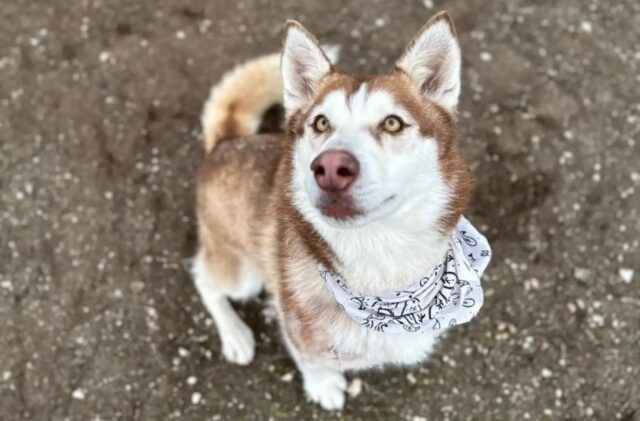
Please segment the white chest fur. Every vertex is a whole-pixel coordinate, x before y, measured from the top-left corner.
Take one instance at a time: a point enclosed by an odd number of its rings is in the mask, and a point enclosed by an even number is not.
[[[425,360],[432,351],[438,339],[438,334],[417,334],[413,333],[403,334],[391,334],[374,331],[360,325],[352,320],[342,311],[329,328],[329,335],[332,340],[332,346],[327,355],[332,365],[339,370],[358,370],[377,367],[387,364],[402,365],[409,365],[418,363]]]

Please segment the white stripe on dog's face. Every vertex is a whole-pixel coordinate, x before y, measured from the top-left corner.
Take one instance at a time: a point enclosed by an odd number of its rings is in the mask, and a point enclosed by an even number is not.
[[[295,142],[293,188],[296,206],[309,221],[323,221],[334,227],[363,226],[374,220],[391,220],[418,212],[435,223],[445,212],[449,197],[449,192],[439,168],[438,157],[438,144],[435,139],[423,136],[420,131],[419,122],[414,120],[410,112],[402,107],[392,92],[379,88],[373,89],[364,82],[351,96],[341,89],[330,92],[308,114],[301,137]],[[327,194],[318,186],[310,167],[312,161],[323,152],[329,150],[343,150],[349,152],[360,162],[360,173],[347,193],[360,214],[346,221],[324,216],[318,208]],[[407,125],[399,133],[387,133],[382,128],[382,123],[390,114],[398,117]],[[331,129],[323,133],[318,133],[311,127],[315,119],[320,114],[327,118]]]

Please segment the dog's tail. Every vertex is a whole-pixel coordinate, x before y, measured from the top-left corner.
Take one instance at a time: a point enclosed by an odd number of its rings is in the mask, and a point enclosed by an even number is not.
[[[274,105],[282,103],[282,87],[280,69],[280,54],[276,53],[254,59],[238,66],[224,75],[220,82],[212,88],[210,95],[205,104],[201,119],[203,129],[205,152],[211,151],[220,140],[224,138],[250,135],[257,132],[263,115],[268,109]]]
[[[210,152],[221,139],[249,135],[257,132],[265,112],[275,105],[282,104],[282,87],[280,67],[280,53],[274,53],[251,60],[238,66],[224,75],[220,82],[212,88],[208,99],[205,104],[201,119],[203,130],[205,151]],[[340,50],[340,46],[331,45],[323,47],[327,55],[332,62],[336,62]]]

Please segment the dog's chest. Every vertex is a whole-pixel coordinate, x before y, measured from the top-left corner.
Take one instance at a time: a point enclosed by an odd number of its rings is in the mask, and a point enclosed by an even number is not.
[[[335,323],[327,328],[331,340],[331,345],[327,353],[327,357],[342,370],[363,369],[390,364],[399,364],[408,365],[418,363],[427,359],[438,339],[436,335],[415,333],[399,334],[384,333],[375,331],[360,325],[352,320],[349,316],[340,309],[336,309]]]
[[[302,352],[312,354],[339,370],[353,370],[370,368],[387,364],[414,364],[425,360],[432,351],[437,340],[437,335],[418,333],[406,333],[400,334],[379,332],[363,326],[351,318],[338,303],[326,287],[320,276],[317,262],[301,253],[300,258],[290,260],[288,267],[292,280],[289,286],[295,290],[294,294],[299,300],[297,305],[308,321],[307,329],[303,329],[304,324],[299,315],[287,310],[293,307],[292,303],[279,303],[283,311],[283,323],[288,324],[288,330],[298,337],[307,337],[308,342]]]

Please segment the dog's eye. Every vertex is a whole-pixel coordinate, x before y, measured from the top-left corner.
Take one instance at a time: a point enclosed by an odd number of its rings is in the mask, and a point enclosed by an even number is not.
[[[325,116],[320,114],[320,115],[316,116],[313,123],[313,127],[317,132],[322,133],[327,131],[330,127],[329,121],[328,120]]]
[[[404,126],[403,121],[398,117],[394,115],[391,115],[386,117],[382,123],[382,128],[386,131],[390,133],[396,133],[400,131]]]

